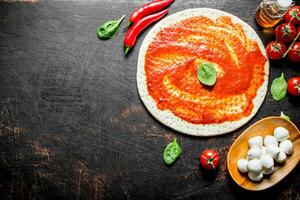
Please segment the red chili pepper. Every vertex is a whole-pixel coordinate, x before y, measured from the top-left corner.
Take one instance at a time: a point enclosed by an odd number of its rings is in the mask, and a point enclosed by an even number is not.
[[[139,19],[141,19],[146,16],[155,12],[159,11],[173,3],[176,0],[159,0],[161,1],[156,0],[155,1],[148,3],[137,9],[132,13],[129,19],[129,23],[128,25],[129,27],[132,23],[136,23]]]
[[[137,38],[140,33],[151,24],[159,20],[163,17],[168,13],[168,8],[157,13],[150,15],[139,20],[134,24],[133,25],[127,32],[124,39],[125,51],[125,55],[128,53],[131,48],[135,45],[136,41]]]

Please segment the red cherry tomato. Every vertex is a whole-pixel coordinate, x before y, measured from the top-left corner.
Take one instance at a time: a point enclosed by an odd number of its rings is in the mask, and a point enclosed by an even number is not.
[[[284,18],[285,21],[291,24],[300,24],[300,6],[294,6],[289,9],[288,10],[285,15]]]
[[[295,42],[292,46],[288,53],[288,58],[293,62],[300,62],[300,42]]]
[[[300,26],[299,26],[297,30],[297,34],[300,34]],[[298,41],[300,41],[300,35],[298,37]]]
[[[277,41],[273,41],[269,43],[266,48],[267,54],[268,57],[273,60],[277,60],[281,59],[283,55],[286,51],[287,49],[286,45],[282,42]]]
[[[214,170],[218,168],[219,164],[220,155],[219,154],[216,150],[207,149],[203,151],[200,156],[200,164],[202,168],[208,171],[210,171]]]
[[[288,93],[294,96],[300,96],[300,77],[294,77],[290,79],[289,78],[287,85],[288,89]]]
[[[286,23],[283,23],[276,27],[275,32],[276,37],[278,41],[287,42],[292,42],[295,37],[296,37],[297,33],[297,31],[294,25]]]

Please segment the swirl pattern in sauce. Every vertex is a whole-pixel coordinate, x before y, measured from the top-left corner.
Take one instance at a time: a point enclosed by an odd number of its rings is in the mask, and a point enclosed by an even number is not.
[[[233,23],[230,17],[226,16],[219,17],[215,21],[203,16],[198,16],[186,19],[171,26],[163,29],[158,33],[148,47],[145,58],[145,68],[148,91],[150,95],[157,103],[157,107],[161,110],[169,110],[178,117],[189,122],[196,124],[204,124],[221,123],[227,121],[236,121],[242,118],[250,115],[254,107],[253,100],[256,96],[257,91],[263,83],[265,74],[264,67],[266,59],[262,53],[257,42],[252,40],[247,37],[241,25]],[[215,66],[218,75],[216,84],[212,87],[207,87],[201,84],[197,77],[197,68],[201,62],[210,62]]]

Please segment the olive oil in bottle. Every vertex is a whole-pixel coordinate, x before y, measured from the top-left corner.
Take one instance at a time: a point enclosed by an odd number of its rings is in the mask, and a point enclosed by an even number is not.
[[[280,22],[288,8],[293,4],[292,0],[263,0],[259,6],[257,8],[255,17],[256,19],[256,21],[261,27],[266,28],[271,28],[275,26],[276,24]]]

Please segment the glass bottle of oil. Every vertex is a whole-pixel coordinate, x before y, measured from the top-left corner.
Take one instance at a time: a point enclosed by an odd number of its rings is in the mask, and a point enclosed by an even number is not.
[[[293,1],[291,0],[263,0],[259,6],[257,7],[256,14],[255,19],[256,17],[256,21],[261,27],[266,28],[271,28],[275,26],[276,24],[280,22],[288,8],[293,4]]]

